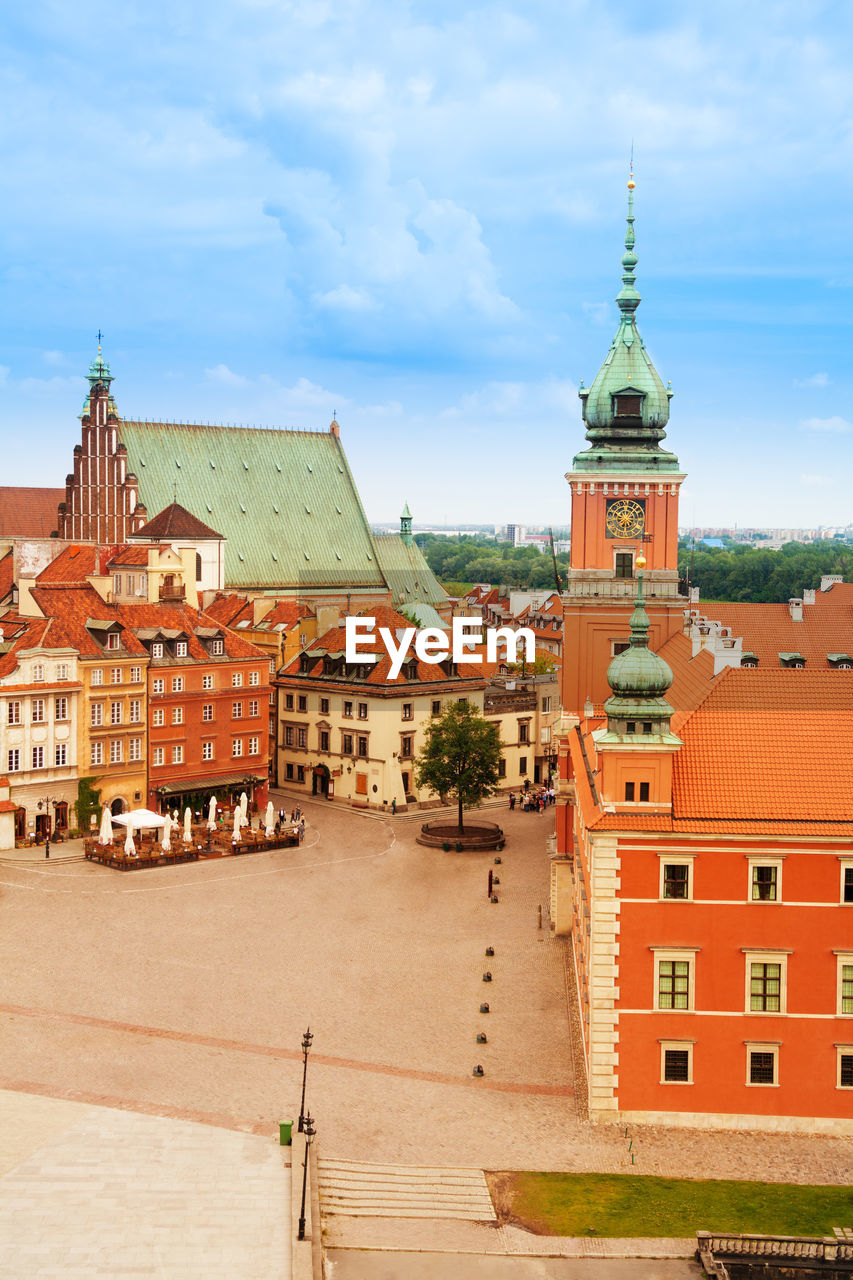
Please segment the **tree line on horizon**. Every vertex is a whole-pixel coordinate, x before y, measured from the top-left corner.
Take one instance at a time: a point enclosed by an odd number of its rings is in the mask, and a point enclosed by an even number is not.
[[[699,587],[700,599],[726,601],[784,602],[810,588],[819,588],[822,575],[839,574],[847,581],[853,577],[853,546],[835,539],[808,543],[788,542],[776,551],[754,547],[725,539],[722,547],[693,546],[688,538],[679,542],[679,573],[684,585]],[[417,534],[415,539],[436,576],[453,595],[477,582],[515,590],[555,590],[553,558],[532,547],[515,547],[511,542],[499,542],[475,534],[451,538],[430,534]],[[559,573],[565,590],[570,557],[567,552],[556,556]]]

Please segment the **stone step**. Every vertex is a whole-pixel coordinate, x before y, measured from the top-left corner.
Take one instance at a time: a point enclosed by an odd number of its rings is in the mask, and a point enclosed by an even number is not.
[[[349,1216],[447,1218],[474,1221],[494,1221],[496,1217],[482,1170],[473,1169],[383,1165],[341,1160],[321,1159],[319,1163],[319,1187],[322,1207],[325,1214]]]

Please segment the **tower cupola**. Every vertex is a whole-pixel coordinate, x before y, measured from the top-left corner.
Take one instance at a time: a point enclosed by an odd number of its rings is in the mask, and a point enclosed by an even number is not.
[[[412,528],[412,517],[407,504],[405,502],[403,511],[400,517],[400,534],[404,542],[408,545],[412,545],[413,541]]]
[[[667,663],[649,648],[649,618],[645,608],[642,571],[646,561],[641,554],[637,559],[638,587],[630,622],[631,637],[628,647],[612,659],[607,672],[607,680],[612,692],[604,705],[609,733],[667,733],[673,709],[663,696],[673,683],[673,673]]]

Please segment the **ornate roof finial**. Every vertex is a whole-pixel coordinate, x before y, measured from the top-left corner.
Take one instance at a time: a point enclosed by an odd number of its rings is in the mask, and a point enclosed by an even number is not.
[[[623,271],[622,278],[623,286],[616,299],[622,314],[622,323],[634,328],[634,314],[641,300],[640,296],[635,287],[635,270],[638,260],[634,250],[635,243],[633,202],[635,185],[633,171],[630,171],[628,183],[628,207],[625,240],[625,251],[621,259]],[[633,333],[623,335],[623,340],[629,345],[633,338]]]

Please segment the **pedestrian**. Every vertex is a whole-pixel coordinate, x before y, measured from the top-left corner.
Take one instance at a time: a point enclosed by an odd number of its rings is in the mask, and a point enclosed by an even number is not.
[[[396,816],[396,806],[397,804],[396,800],[396,796],[392,800],[392,816]]]
[[[509,806],[511,813],[514,809],[516,800],[514,793],[510,793],[509,800]]]
[[[298,826],[299,837],[300,841],[304,839],[305,829],[305,819],[300,817],[299,821]]]
[[[285,819],[285,812],[283,808],[280,808],[278,812],[279,824],[283,824]]]

